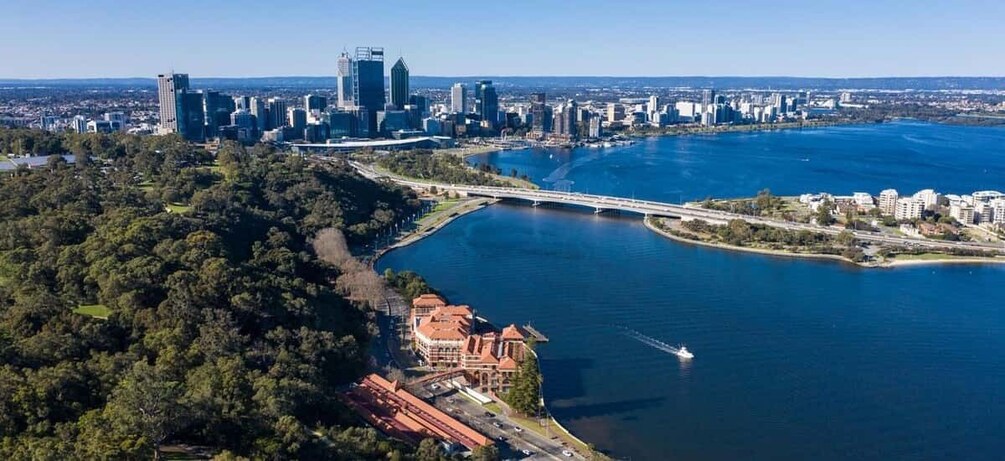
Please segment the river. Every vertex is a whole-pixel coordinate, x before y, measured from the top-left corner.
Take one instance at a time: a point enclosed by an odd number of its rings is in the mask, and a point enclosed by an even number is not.
[[[638,219],[504,204],[467,215],[419,243],[391,252],[379,261],[379,269],[416,270],[454,302],[470,304],[495,323],[531,323],[552,339],[540,348],[545,396],[554,415],[573,432],[618,457],[636,459],[998,459],[1005,448],[1005,268],[999,266],[930,266],[877,270],[838,263],[754,255],[674,243],[647,230]],[[894,187],[908,192],[927,187],[955,193],[1005,188],[1005,130],[903,123],[761,133],[650,139],[624,148],[520,151],[487,155],[475,160],[526,173],[543,187],[671,201],[749,195],[764,187],[783,195],[822,190],[843,194]],[[670,344],[685,343],[697,356],[689,364],[624,334],[628,328]]]

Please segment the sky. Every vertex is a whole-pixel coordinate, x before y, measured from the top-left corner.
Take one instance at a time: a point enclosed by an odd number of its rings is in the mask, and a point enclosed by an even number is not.
[[[1005,76],[1005,1],[969,0],[705,0],[523,0],[483,1],[427,0],[301,1],[221,0],[0,0],[0,78],[150,77],[173,70],[197,77],[313,76],[333,75],[337,53],[360,46],[384,46],[389,67],[400,53],[415,75],[446,76],[794,76],[817,77],[939,76]]]

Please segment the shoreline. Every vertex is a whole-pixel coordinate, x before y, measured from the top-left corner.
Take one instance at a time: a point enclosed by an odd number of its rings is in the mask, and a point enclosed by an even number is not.
[[[952,257],[951,255],[943,259],[887,259],[880,263],[871,262],[867,263],[858,263],[839,255],[812,253],[798,253],[779,250],[746,247],[686,239],[675,235],[658,228],[650,222],[650,218],[643,218],[645,227],[659,235],[679,243],[691,244],[710,248],[780,257],[812,259],[837,261],[863,268],[872,269],[878,269],[915,266],[953,264],[973,264],[977,265],[986,264],[992,265],[1005,264],[1005,258]]]
[[[421,231],[414,230],[407,233],[393,243],[382,247],[374,252],[370,259],[372,267],[375,267],[378,260],[386,254],[396,249],[405,247],[420,241],[425,238],[434,234],[451,223],[455,220],[468,214],[485,208],[498,202],[499,199],[483,198],[485,199],[470,199],[455,206],[456,209],[443,210],[454,212],[446,218],[436,222],[429,227]]]

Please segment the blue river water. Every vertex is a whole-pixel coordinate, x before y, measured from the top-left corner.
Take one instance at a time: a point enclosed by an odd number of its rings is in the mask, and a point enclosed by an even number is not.
[[[1005,266],[925,266],[878,270],[837,263],[738,253],[671,242],[647,230],[638,219],[561,209],[501,204],[467,215],[416,244],[389,253],[378,262],[379,269],[416,270],[454,302],[469,304],[495,323],[531,323],[552,339],[540,347],[545,396],[554,415],[573,432],[619,458],[704,460],[761,459],[1001,459],[1005,442]],[[785,194],[824,190],[840,193],[931,187],[952,192],[1005,188],[1005,130],[906,123],[767,133],[652,139],[626,148],[507,152],[482,158],[506,170],[517,167],[547,188],[556,184],[575,190],[667,200],[749,195],[764,187]],[[689,364],[626,335],[627,328],[669,343],[685,342],[696,356]]]

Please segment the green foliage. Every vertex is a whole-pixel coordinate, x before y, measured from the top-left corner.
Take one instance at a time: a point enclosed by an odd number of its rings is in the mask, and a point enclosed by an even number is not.
[[[331,227],[344,231],[350,241],[360,242],[417,205],[414,196],[365,180],[343,166],[313,163],[260,148],[227,147],[237,159],[224,162],[222,176],[207,168],[209,154],[172,137],[50,135],[22,130],[0,131],[0,147],[13,143],[69,147],[99,158],[97,162],[72,167],[57,159],[46,167],[0,178],[0,459],[151,459],[163,444],[203,445],[229,451],[226,459],[369,459],[387,453],[374,434],[340,431],[332,449],[308,428],[347,424],[346,410],[333,398],[342,385],[358,378],[365,366],[370,314],[338,295],[329,284],[337,270],[318,261],[307,242],[318,230]],[[165,212],[166,195],[191,203],[185,214]],[[96,314],[100,305],[107,320],[98,320],[78,313]]]
[[[476,448],[472,451],[471,460],[474,461],[498,461],[500,458],[499,449],[493,445],[484,445]]]
[[[525,358],[513,379],[511,390],[504,395],[504,399],[511,408],[524,415],[537,415],[541,408],[541,388],[542,378],[535,355],[528,352]]]
[[[830,226],[836,222],[836,218],[832,215],[833,203],[829,200],[824,200],[819,206],[814,216],[816,219],[817,224],[824,226]]]
[[[389,268],[384,271],[384,278],[388,285],[400,294],[404,299],[409,300],[416,298],[423,294],[436,293],[421,276],[411,271],[404,271],[397,273]]]
[[[775,213],[780,212],[786,207],[783,199],[772,194],[769,189],[760,190],[754,199],[746,199],[726,200],[716,201],[709,198],[702,201],[702,207],[715,210],[723,211],[752,216],[769,216]]]
[[[492,176],[488,173],[498,174],[498,170],[489,170],[490,166],[486,165],[477,170],[469,167],[460,156],[435,154],[431,150],[419,150],[393,152],[378,159],[378,165],[398,175],[426,180],[452,184],[482,185],[501,186],[505,184]]]

